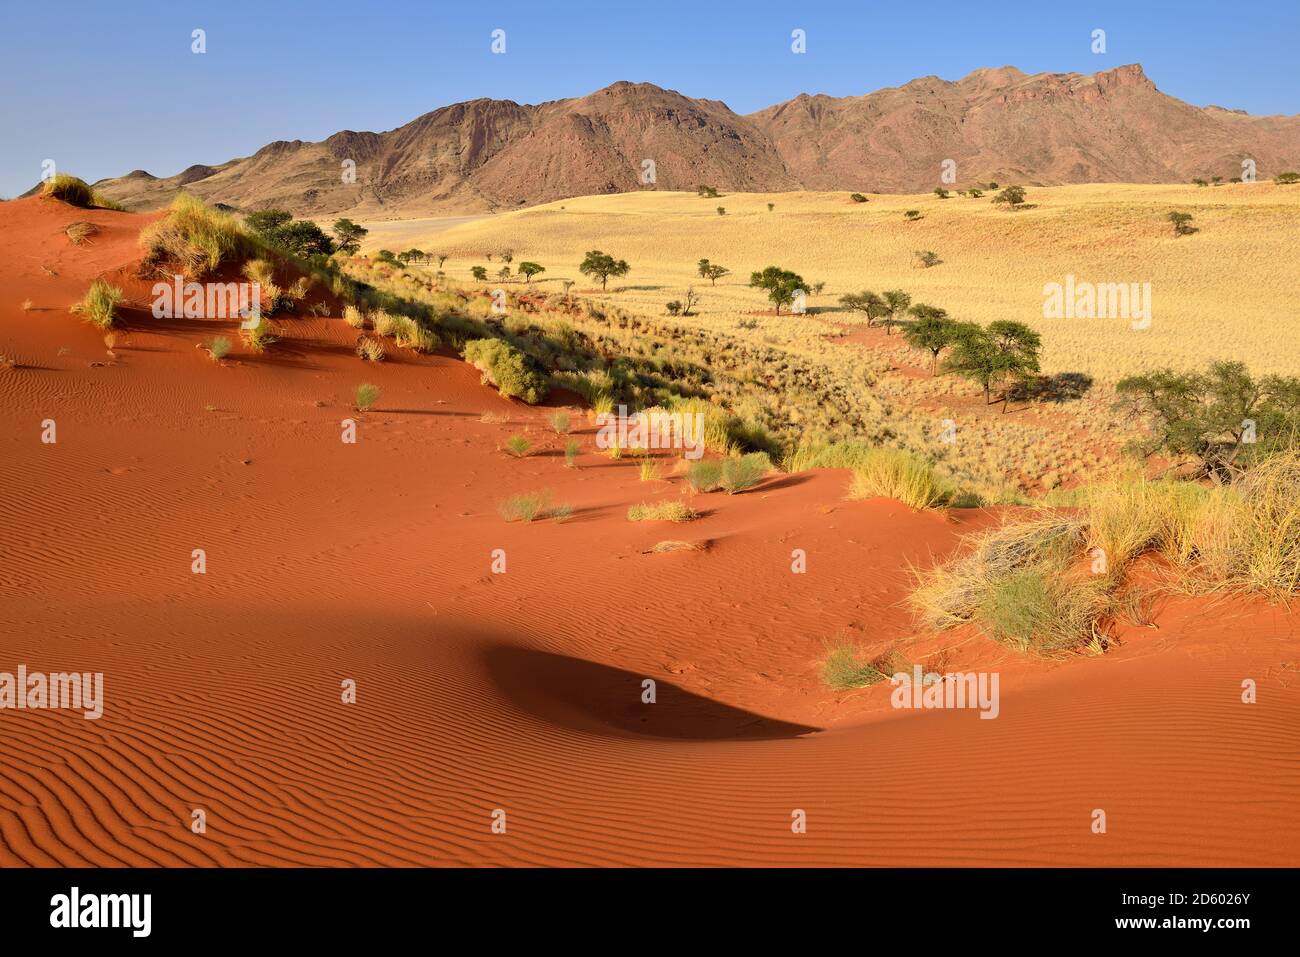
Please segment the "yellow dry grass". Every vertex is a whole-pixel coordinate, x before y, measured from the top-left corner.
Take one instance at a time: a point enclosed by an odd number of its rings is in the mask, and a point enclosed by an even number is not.
[[[486,265],[494,288],[502,250],[547,268],[533,288],[560,292],[564,279],[575,280],[574,293],[657,316],[691,284],[702,297],[691,323],[736,333],[740,322],[757,323],[748,334],[790,344],[826,333],[818,318],[774,316],[762,293],[747,286],[750,272],[778,264],[826,287],[807,304],[823,319],[859,321],[837,304],[841,294],[865,289],[903,288],[917,301],[941,306],[957,319],[981,322],[1007,318],[1028,323],[1044,336],[1044,372],[1083,371],[1103,381],[1156,366],[1197,367],[1214,358],[1242,359],[1257,373],[1300,373],[1300,339],[1295,326],[1296,248],[1300,248],[1300,187],[1263,182],[1212,187],[1106,184],[1027,189],[1029,209],[1012,212],[983,198],[879,195],[860,205],[843,193],[726,194],[714,201],[686,193],[656,192],[580,197],[445,227],[444,221],[373,223],[366,249],[417,247],[450,255],[444,267],[450,278],[472,283],[471,267]],[[1136,332],[1125,319],[1044,319],[1044,285],[1067,277],[1094,283],[1151,283],[1152,324]],[[631,272],[601,295],[598,284],[578,273],[578,265],[589,248],[629,261]],[[1190,212],[1198,232],[1177,238],[1165,217],[1174,210]],[[701,257],[733,270],[714,287],[695,273]],[[943,263],[928,269],[914,268],[915,250],[935,250]],[[907,209],[921,210],[921,220],[905,221]]]

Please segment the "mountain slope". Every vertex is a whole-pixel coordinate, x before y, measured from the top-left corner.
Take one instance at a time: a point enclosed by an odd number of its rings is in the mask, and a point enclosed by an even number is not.
[[[174,177],[156,178],[140,170],[95,187],[137,209],[160,207],[182,188],[204,199],[245,209],[278,206],[300,215],[411,216],[451,210],[484,211],[555,201],[573,196],[653,188],[679,191],[705,184],[736,191],[832,190],[925,192],[940,184],[943,161],[955,162],[958,186],[993,180],[1045,185],[1084,182],[1185,182],[1193,177],[1239,177],[1243,159],[1254,158],[1261,178],[1300,165],[1300,117],[1257,117],[1216,107],[1197,108],[1161,93],[1136,64],[1087,76],[1076,74],[1025,74],[1012,67],[977,71],[955,82],[931,76],[863,96],[838,98],[806,94],[743,117],[719,101],[695,99],[650,84],[621,81],[587,96],[532,105],[483,98],[440,108],[388,133],[342,131],[319,143],[277,140],[248,157],[213,166],[195,165]],[[654,162],[654,185],[641,182],[645,159]]]

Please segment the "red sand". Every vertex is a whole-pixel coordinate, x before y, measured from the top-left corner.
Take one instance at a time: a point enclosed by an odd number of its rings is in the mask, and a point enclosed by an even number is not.
[[[827,639],[847,632],[874,648],[911,637],[907,567],[948,555],[963,532],[997,521],[986,513],[916,513],[893,501],[845,502],[843,472],[776,476],[751,494],[697,496],[703,519],[681,526],[627,522],[627,505],[681,495],[681,479],[643,485],[633,462],[595,455],[592,429],[580,416],[581,469],[568,470],[541,411],[503,401],[458,360],[401,353],[376,368],[351,354],[355,333],[338,319],[286,319],[284,339],[262,358],[239,351],[221,368],[194,345],[234,326],[131,313],[110,360],[98,332],[66,312],[96,275],[130,276],[141,218],[30,199],[0,204],[0,352],[22,363],[0,373],[0,671],[103,671],[106,709],[98,722],[67,711],[0,711],[0,865],[765,864],[798,865],[1300,865],[1300,652],[1295,615],[1257,602],[1168,601],[1153,628],[1131,630],[1109,655],[1058,662],[1030,661],[974,635],[954,636],[949,669],[1001,672],[1001,716],[892,710],[889,686],[835,694],[818,679]],[[576,509],[568,523],[504,524],[494,506],[508,494],[545,488]],[[93,246],[72,247],[61,228],[79,218],[104,225]],[[383,387],[377,410],[357,417],[349,398],[362,380]],[[525,430],[541,452],[517,461],[496,450],[507,436]],[[644,553],[664,538],[710,542],[706,552]],[[344,417],[359,419],[357,445],[339,441]],[[57,445],[38,441],[44,418],[57,420]],[[1258,681],[1258,704],[1240,702],[1242,679]],[[807,551],[807,574],[790,573],[793,548]],[[640,703],[643,678],[658,683],[657,704]],[[207,574],[191,574],[193,548],[206,549]],[[1106,810],[1108,833],[1091,833],[1092,809]],[[340,682],[357,681],[357,703],[341,703]],[[791,833],[792,810],[807,812],[807,834]],[[507,551],[506,574],[490,571],[495,548]],[[190,832],[192,810],[206,811],[206,833]],[[491,832],[493,809],[506,810],[506,834]],[[510,417],[505,425],[480,422],[485,410]]]

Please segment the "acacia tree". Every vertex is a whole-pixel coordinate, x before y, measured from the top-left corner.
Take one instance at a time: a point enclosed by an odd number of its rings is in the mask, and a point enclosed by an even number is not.
[[[485,266],[477,265],[471,268],[471,271],[473,278],[478,281],[487,281],[487,271]]]
[[[994,386],[1010,378],[1023,378],[1038,371],[1041,336],[1024,324],[1008,320],[997,320],[985,328],[972,323],[960,323],[955,334],[955,345],[944,367],[982,385],[986,405],[991,402],[991,391]],[[1002,397],[1004,415],[1007,409],[1011,389],[1005,388]]]
[[[1175,468],[1194,459],[1199,475],[1221,481],[1232,478],[1251,460],[1300,445],[1300,378],[1271,376],[1255,380],[1241,361],[1216,361],[1204,372],[1177,372],[1168,368],[1123,378],[1116,384],[1117,410],[1145,421],[1149,437],[1131,444],[1130,449],[1145,458],[1158,453],[1176,458]]]
[[[950,318],[944,309],[919,303],[910,308],[909,313],[916,319],[904,329],[903,333],[909,345],[917,349],[930,351],[932,355],[932,376],[937,375],[938,361],[940,353],[955,344],[960,332],[960,325]]]
[[[517,267],[517,272],[525,276],[527,282],[531,283],[532,277],[543,272],[545,268],[534,262],[526,261],[520,263]]]
[[[336,237],[338,250],[347,255],[355,254],[359,250],[361,241],[370,232],[367,228],[360,226],[347,218],[340,218],[332,225],[332,231]]]
[[[1172,224],[1175,236],[1190,234],[1194,231],[1190,224],[1193,218],[1191,214],[1185,212],[1171,211],[1167,216],[1168,221]]]
[[[602,291],[606,288],[607,282],[610,277],[622,277],[630,271],[629,265],[624,260],[616,260],[611,256],[599,250],[592,250],[587,252],[585,257],[578,269],[582,274],[601,279]]]
[[[887,290],[882,294],[887,308],[883,318],[887,336],[892,334],[892,327],[907,310],[911,304],[911,296],[903,290]]]
[[[868,328],[872,327],[876,321],[884,317],[888,312],[888,305],[882,297],[871,291],[862,291],[864,292],[846,294],[840,298],[840,303],[852,311],[860,311],[866,315]]]
[[[798,291],[806,289],[805,281],[797,274],[777,266],[770,266],[761,271],[751,273],[750,286],[766,290],[770,301],[774,303],[777,315],[780,315],[781,306],[792,303]]]
[[[712,285],[716,285],[716,280],[726,275],[730,274],[730,270],[720,265],[711,263],[708,259],[701,259],[698,263],[698,273],[702,278],[706,278],[710,280]]]

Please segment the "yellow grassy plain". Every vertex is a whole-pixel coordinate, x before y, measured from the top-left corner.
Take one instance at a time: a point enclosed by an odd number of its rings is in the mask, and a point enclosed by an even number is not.
[[[502,249],[547,268],[535,285],[553,292],[563,279],[576,279],[575,292],[638,312],[660,314],[692,284],[701,297],[697,324],[734,330],[741,319],[757,320],[763,337],[788,341],[817,333],[820,322],[760,314],[772,309],[759,291],[746,286],[750,272],[776,264],[826,286],[807,306],[822,319],[855,319],[837,304],[844,292],[900,288],[964,321],[1011,319],[1028,323],[1044,335],[1044,372],[1081,371],[1103,380],[1158,366],[1197,367],[1214,358],[1242,359],[1256,372],[1300,374],[1300,187],[1262,182],[1211,187],[1111,184],[1026,189],[1029,208],[1013,212],[991,203],[991,197],[870,195],[867,203],[854,203],[847,193],[732,193],[713,200],[687,193],[651,191],[575,198],[447,226],[437,220],[374,223],[364,250],[420,248],[449,254],[445,269],[450,278],[471,282],[471,266],[486,266],[494,286]],[[1064,283],[1067,275],[1092,283],[1151,283],[1151,328],[1135,332],[1125,319],[1045,319],[1043,313],[1045,283]],[[597,248],[630,262],[630,275],[610,282],[608,294],[577,271],[585,251]],[[700,257],[732,269],[714,288],[695,274]],[[1197,233],[1175,237],[1166,215],[1173,210],[1190,212]],[[943,263],[926,270],[913,266],[915,250],[936,251]],[[909,208],[922,212],[919,222],[903,218]]]

